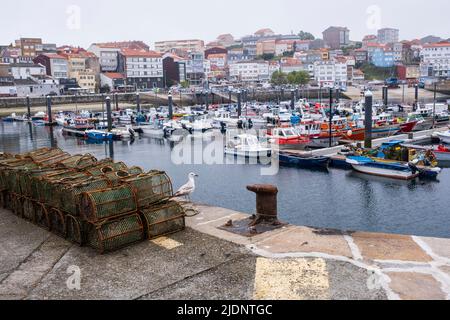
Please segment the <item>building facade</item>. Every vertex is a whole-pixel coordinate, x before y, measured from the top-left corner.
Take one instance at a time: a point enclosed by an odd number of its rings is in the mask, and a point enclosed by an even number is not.
[[[33,60],[37,64],[43,65],[46,69],[47,75],[51,76],[56,79],[65,79],[69,78],[69,69],[68,62],[67,58],[61,55],[55,54],[42,54],[38,56]]]
[[[160,53],[152,51],[145,51],[125,49],[120,52],[119,57],[119,71],[125,74],[127,83],[128,86],[133,86],[137,89],[145,90],[153,88],[161,88],[164,86],[163,79],[164,81],[162,56]]]
[[[421,57],[422,61],[421,64],[422,76],[429,76],[443,78],[450,78],[450,42],[442,42],[440,43],[430,44],[424,46],[421,52]]]
[[[384,28],[379,30],[378,29],[378,34],[377,38],[379,43],[382,44],[396,43],[399,42],[399,31],[398,29],[390,28]]]
[[[326,45],[332,49],[339,49],[343,47],[348,46],[350,43],[350,31],[348,28],[344,27],[330,27],[324,31],[323,34],[323,41],[324,39]]]
[[[167,41],[163,41],[155,42],[155,51],[159,52],[160,53],[164,53],[168,52],[173,49],[178,49],[186,51],[190,51],[199,52],[204,51],[205,45],[204,41],[202,40],[194,39],[191,39],[187,40],[181,40]]]
[[[119,54],[121,50],[120,48],[114,47],[110,45],[98,44],[92,44],[87,51],[94,53],[98,57],[101,70],[101,72],[117,72],[118,68],[118,64]]]
[[[374,66],[379,67],[385,68],[392,67],[395,65],[395,58],[394,53],[393,51],[388,49],[389,48],[380,48],[382,47],[376,49],[372,52],[371,61]]]
[[[230,79],[235,81],[244,82],[261,82],[269,80],[269,62],[265,61],[243,61],[239,62],[233,63],[229,65]]]
[[[316,62],[314,65],[314,77],[315,81],[319,83],[320,86],[325,87],[336,87],[345,88],[347,85],[348,73],[347,66],[345,63],[341,63],[332,60],[330,61]]]
[[[46,74],[46,67],[40,64],[18,63],[20,64],[10,64],[9,67],[10,71],[10,75],[15,79],[28,79],[32,77],[41,76],[45,76]]]

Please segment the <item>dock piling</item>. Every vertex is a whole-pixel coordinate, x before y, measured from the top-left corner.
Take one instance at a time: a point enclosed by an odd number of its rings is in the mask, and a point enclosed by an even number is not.
[[[29,121],[31,121],[31,103],[29,95],[26,96],[27,112],[27,116]]]
[[[136,94],[136,98],[137,112],[140,113],[141,113],[140,97],[140,95],[138,91]]]
[[[365,96],[365,148],[368,149],[372,148],[372,121],[373,109],[372,111],[373,103],[373,95],[371,91],[366,91]]]
[[[333,129],[333,125],[332,127],[333,119],[333,90],[334,89],[330,88],[329,93],[329,114],[329,147],[332,148],[333,144],[333,133],[332,135]]]
[[[242,93],[240,89],[238,92],[238,117],[241,117],[242,113]]]
[[[169,115],[169,120],[172,120],[173,118],[173,98],[171,94],[168,95],[168,99]]]
[[[415,101],[413,107],[413,111],[416,111],[418,106],[419,98],[419,87],[416,83],[415,88]]]
[[[119,111],[119,98],[117,93],[114,93],[114,97],[115,101],[116,111]]]
[[[291,92],[291,110],[293,110],[294,112],[295,108],[295,100],[296,100],[295,96],[295,92],[293,89]]]
[[[53,124],[52,111],[52,105],[51,96],[47,96],[47,108],[48,120],[48,124],[51,125]]]
[[[112,128],[112,117],[111,100],[109,96],[107,97],[106,98],[106,108],[107,116],[108,132],[111,132]]]

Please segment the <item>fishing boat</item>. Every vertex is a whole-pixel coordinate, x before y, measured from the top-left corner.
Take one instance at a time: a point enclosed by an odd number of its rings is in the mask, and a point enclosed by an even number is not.
[[[98,130],[87,130],[85,131],[85,135],[88,139],[97,140],[103,140],[101,141],[108,140],[113,140],[114,136],[114,134],[109,132]]]
[[[212,123],[213,121],[203,114],[202,116],[198,116],[196,117],[192,116],[184,117],[180,122],[183,128],[186,130],[191,134],[201,132],[199,133],[204,133],[214,128]]]
[[[419,177],[420,173],[418,169],[411,165],[398,162],[385,162],[377,161],[368,157],[358,156],[348,156],[346,162],[352,166],[355,171],[360,172],[366,174],[390,178],[402,180],[411,180]]]
[[[445,147],[444,145],[440,145],[433,151],[438,161],[450,161],[450,148]]]
[[[400,179],[404,179],[415,174],[422,177],[431,178],[436,178],[443,169],[437,167],[438,163],[437,159],[432,150],[420,149],[405,145],[403,140],[392,140],[392,141],[383,143],[379,148],[367,150],[360,150],[355,153],[356,158],[352,160],[361,162],[359,164],[348,162],[353,165],[354,169],[361,172],[364,170],[369,171],[364,173],[366,173]],[[405,168],[409,168],[409,176]],[[351,156],[346,159],[353,159]]]
[[[85,137],[85,132],[88,130],[93,130],[95,129],[93,125],[87,120],[89,119],[80,118],[76,118],[78,119],[71,119],[69,120],[67,125],[63,126],[62,130],[63,134],[74,135],[78,137]]]
[[[446,131],[448,132],[443,132],[437,133],[437,137],[444,143],[446,144],[450,144],[450,131]]]
[[[111,130],[111,133],[117,138],[126,140],[127,139],[134,139],[139,134],[130,126],[132,125],[128,125],[125,127],[118,127]]]
[[[241,157],[250,158],[266,158],[271,156],[272,150],[260,143],[257,136],[246,134],[236,136],[233,140],[228,142],[225,148],[225,154],[230,155]]]
[[[330,157],[317,156],[297,154],[286,152],[279,152],[279,161],[282,166],[286,166],[309,169],[310,168],[328,168],[330,161]]]
[[[221,124],[225,124],[228,127],[237,127],[240,120],[241,119],[232,117],[230,112],[226,112],[221,111],[217,112],[216,112],[214,117],[213,118],[213,123],[212,125],[217,128],[221,128]]]
[[[311,141],[307,137],[303,136],[297,132],[294,128],[290,127],[284,128],[276,128],[268,131],[267,134],[270,143],[275,144],[281,146],[292,146],[305,145]]]
[[[30,118],[32,119],[30,120],[35,121],[40,121],[45,119],[46,117],[46,113],[44,112],[38,112]]]

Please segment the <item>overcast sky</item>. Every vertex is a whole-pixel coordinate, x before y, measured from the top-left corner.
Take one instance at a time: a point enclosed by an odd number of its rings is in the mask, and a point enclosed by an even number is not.
[[[8,44],[20,37],[41,37],[46,42],[51,43],[87,46],[94,42],[121,40],[142,40],[151,45],[156,41],[174,39],[197,38],[212,42],[219,34],[232,33],[236,38],[252,33],[261,28],[271,28],[277,33],[297,33],[301,30],[311,31],[316,37],[321,37],[322,30],[331,25],[347,26],[351,31],[351,40],[360,40],[364,35],[372,33],[379,27],[395,27],[400,29],[400,38],[405,39],[420,38],[431,34],[449,38],[450,34],[448,15],[450,11],[450,0],[409,0],[405,1],[383,0],[338,0],[307,1],[291,0],[187,0],[92,0],[14,0],[1,2],[0,35],[0,44]]]

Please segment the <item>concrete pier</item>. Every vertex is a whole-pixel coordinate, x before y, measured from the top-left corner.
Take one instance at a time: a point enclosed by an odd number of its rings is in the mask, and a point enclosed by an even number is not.
[[[251,237],[242,236],[218,229],[229,220],[247,219],[248,215],[230,210],[202,205],[194,205],[200,214],[187,220],[188,227],[185,231],[166,237],[143,243],[103,256],[88,248],[81,248],[51,234],[17,217],[8,211],[0,209],[0,262],[0,299],[196,299],[200,300],[221,299],[244,300],[284,299],[295,300],[360,299],[365,300],[404,299],[450,299],[450,239],[439,239],[408,236],[317,229],[288,225],[279,229]],[[80,287],[69,289],[74,270],[80,271]]]

